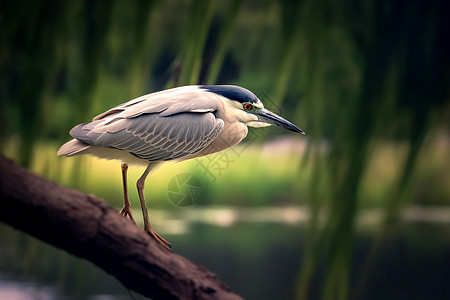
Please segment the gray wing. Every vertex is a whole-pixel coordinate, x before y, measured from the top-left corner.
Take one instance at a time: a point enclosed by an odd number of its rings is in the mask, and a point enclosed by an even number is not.
[[[180,158],[188,155],[197,153],[204,149],[216,138],[223,128],[224,124],[223,120],[215,117],[213,113],[209,112],[185,112],[181,113],[165,116],[160,113],[143,114],[135,117],[122,119],[115,119],[110,122],[106,123],[101,119],[93,122],[79,125],[72,129],[70,133],[73,137],[90,145],[113,148],[126,151],[142,159],[150,161],[165,161]]]
[[[112,120],[119,118],[133,118],[143,114],[156,113],[160,113],[166,116],[177,113],[202,110],[206,112],[205,110],[209,111],[217,109],[217,95],[208,92],[196,86],[184,86],[182,87],[174,88],[142,96],[117,106],[95,117],[93,121],[104,119]]]

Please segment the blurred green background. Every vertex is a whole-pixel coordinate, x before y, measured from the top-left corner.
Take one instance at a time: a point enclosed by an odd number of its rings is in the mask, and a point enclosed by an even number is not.
[[[449,40],[449,4],[445,1],[311,1],[208,1],[204,0],[148,1],[19,1],[0,2],[0,149],[3,154],[39,174],[64,185],[97,195],[119,209],[122,202],[120,163],[83,157],[69,158],[55,157],[59,146],[70,139],[68,132],[74,125],[88,121],[101,112],[138,96],[171,87],[192,84],[236,84],[250,89],[271,109],[298,125],[308,134],[300,136],[274,128],[252,129],[242,144],[218,155],[181,163],[164,165],[148,179],[146,191],[152,221],[156,229],[172,242],[176,252],[206,266],[247,299],[450,299],[450,163]],[[126,290],[114,279],[92,265],[2,225],[0,229],[0,299],[132,299],[138,296]],[[178,174],[192,174],[200,183],[200,195],[196,194],[191,204],[175,205],[169,194],[169,182]],[[138,209],[137,194],[133,185],[144,169],[130,168],[129,184],[131,203]]]

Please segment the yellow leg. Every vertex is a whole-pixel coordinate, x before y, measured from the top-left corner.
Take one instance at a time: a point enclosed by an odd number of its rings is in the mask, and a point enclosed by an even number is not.
[[[170,252],[174,252],[169,248],[171,248],[171,244],[154,231],[150,224],[148,213],[144,196],[143,191],[145,183],[146,178],[151,171],[156,165],[152,164],[149,164],[143,174],[139,179],[137,182],[137,188],[142,210],[144,222],[144,231],[145,231],[149,234],[156,240],[163,245],[165,249],[169,250]]]
[[[128,197],[127,182],[127,174],[128,166],[127,164],[123,164],[121,165],[122,173],[123,189],[124,193],[124,205],[120,213],[121,215],[125,217],[129,217],[131,221],[136,224],[131,212],[131,205]]]

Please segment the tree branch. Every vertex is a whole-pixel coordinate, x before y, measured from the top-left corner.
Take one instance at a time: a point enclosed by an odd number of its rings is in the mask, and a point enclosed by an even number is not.
[[[16,228],[65,251],[90,261],[115,277],[126,287],[153,299],[241,299],[238,295],[234,294],[229,287],[208,270],[178,255],[170,253],[140,229],[125,218],[119,215],[117,211],[96,197],[66,188],[36,175],[18,166],[0,154],[0,220]]]

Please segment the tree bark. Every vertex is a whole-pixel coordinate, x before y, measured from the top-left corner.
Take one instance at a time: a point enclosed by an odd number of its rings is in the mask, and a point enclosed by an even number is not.
[[[126,287],[153,299],[242,299],[215,275],[202,266],[194,263],[176,254],[170,253],[140,229],[102,200],[90,195],[66,188],[36,175],[14,163],[0,154],[0,220],[18,229],[67,252],[90,261],[115,277]]]

